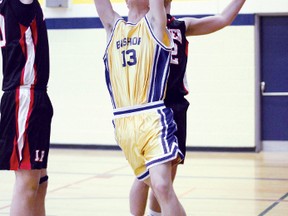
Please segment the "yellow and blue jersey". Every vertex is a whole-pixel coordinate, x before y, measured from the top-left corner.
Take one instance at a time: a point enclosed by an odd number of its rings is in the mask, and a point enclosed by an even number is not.
[[[163,43],[158,40],[154,35],[147,17],[143,17],[139,22],[135,24],[127,22],[123,19],[119,19],[116,23],[112,32],[104,57],[106,80],[107,85],[111,98],[114,109],[144,104],[161,100],[163,100],[165,96],[166,86],[169,73],[170,53],[172,46],[168,31],[163,32]]]

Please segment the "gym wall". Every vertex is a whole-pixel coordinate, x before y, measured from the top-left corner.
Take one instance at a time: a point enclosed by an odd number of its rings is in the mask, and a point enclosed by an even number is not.
[[[188,119],[187,146],[191,148],[243,148],[254,149],[256,145],[256,99],[257,91],[255,78],[257,74],[256,65],[256,54],[255,19],[257,13],[282,13],[288,10],[287,0],[264,1],[260,0],[248,0],[233,24],[213,34],[189,38],[189,58],[187,71],[190,94],[186,97],[190,103]],[[46,1],[41,1],[47,22],[50,46],[51,64],[51,72],[48,92],[54,106],[54,116],[52,126],[52,135],[51,140],[52,144],[98,146],[117,146],[114,139],[113,128],[111,121],[112,111],[109,94],[106,88],[104,74],[103,56],[106,44],[106,34],[102,27],[92,0],[70,0],[68,8],[56,7],[46,7]],[[172,14],[179,16],[194,16],[198,17],[220,13],[230,1],[224,0],[173,0],[172,7]],[[113,0],[113,6],[121,15],[126,16],[128,11],[124,0]]]

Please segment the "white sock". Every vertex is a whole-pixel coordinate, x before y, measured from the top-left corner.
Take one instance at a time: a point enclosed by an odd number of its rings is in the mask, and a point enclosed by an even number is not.
[[[147,211],[148,215],[146,216],[161,216],[161,212],[156,212],[152,210],[149,208],[148,209],[148,213]]]

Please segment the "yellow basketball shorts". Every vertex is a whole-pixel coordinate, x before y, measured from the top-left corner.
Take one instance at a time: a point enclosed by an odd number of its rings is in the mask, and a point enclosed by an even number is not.
[[[170,161],[174,163],[180,163],[184,157],[178,146],[177,139],[174,133],[177,129],[176,125],[173,119],[173,113],[171,109],[165,107],[164,103],[162,101],[158,102],[155,102],[144,105],[118,109],[114,109],[114,116],[113,123],[115,131],[115,138],[118,144],[123,151],[125,156],[133,170],[136,177],[140,180],[144,180],[149,177],[149,169],[154,166],[160,164]]]

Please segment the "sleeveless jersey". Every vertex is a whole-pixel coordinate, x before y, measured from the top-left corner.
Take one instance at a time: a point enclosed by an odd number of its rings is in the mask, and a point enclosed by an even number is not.
[[[46,90],[47,83],[49,78],[49,53],[48,40],[45,21],[43,18],[43,14],[38,1],[34,0],[32,4],[24,4],[17,0],[2,0],[0,3],[0,44],[2,49],[3,63],[3,83],[2,87],[3,91],[13,90],[18,87],[22,86],[34,89],[41,89]]]
[[[176,19],[168,14],[167,17],[167,27],[169,31],[174,43],[174,47],[172,51],[172,55],[170,67],[170,73],[167,88],[165,103],[172,103],[183,98],[184,96],[188,94],[188,86],[186,80],[186,70],[188,51],[188,47],[189,43],[186,38],[186,33],[185,35],[186,29],[185,22]]]
[[[157,101],[164,100],[169,72],[169,66],[171,55],[172,41],[168,32],[163,31],[164,44],[157,40],[151,28],[149,21],[145,15],[137,24],[130,23],[121,18],[116,22],[110,38],[108,42],[104,57],[106,83],[111,97],[112,103],[114,109],[133,106],[140,105]]]

